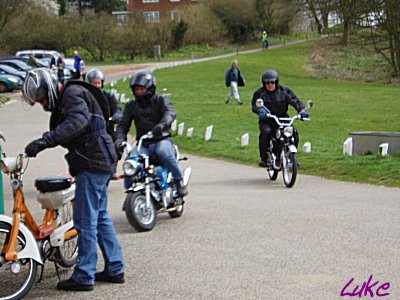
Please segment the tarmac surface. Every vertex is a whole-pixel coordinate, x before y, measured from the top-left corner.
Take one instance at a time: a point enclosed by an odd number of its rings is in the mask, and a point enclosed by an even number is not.
[[[264,169],[211,159],[188,155],[189,160],[181,166],[191,166],[193,170],[183,216],[174,220],[165,214],[160,214],[155,228],[150,232],[138,233],[130,226],[121,207],[125,197],[121,181],[114,181],[110,183],[109,208],[124,253],[126,281],[124,285],[97,283],[93,292],[64,292],[55,290],[58,279],[51,263],[46,264],[42,281],[34,285],[26,299],[144,299],[351,299],[351,296],[341,297],[341,292],[352,292],[359,284],[359,288],[372,276],[364,298],[377,297],[377,292],[390,294],[384,299],[400,299],[400,189],[334,181],[300,174],[293,189],[286,188],[280,175],[276,181],[270,182]],[[41,136],[48,126],[49,114],[43,111],[40,106],[26,107],[19,101],[15,100],[0,108],[0,129],[8,140],[1,144],[6,155],[13,156],[22,151],[28,142]],[[24,186],[27,203],[33,209],[35,217],[40,220],[42,212],[35,198],[36,194],[33,184],[35,177],[60,174],[68,169],[63,157],[65,150],[59,147],[46,150],[30,161],[25,177]],[[11,215],[12,203],[8,177],[3,174],[6,214]],[[387,281],[390,285],[388,289],[377,289]],[[99,271],[103,263],[100,257]],[[353,277],[354,281],[344,288]]]

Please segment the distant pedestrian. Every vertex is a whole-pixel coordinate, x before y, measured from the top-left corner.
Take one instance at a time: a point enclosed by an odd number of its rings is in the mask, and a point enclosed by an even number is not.
[[[239,91],[238,90],[238,86],[243,86],[245,85],[245,81],[241,74],[241,73],[238,67],[238,62],[237,60],[233,60],[230,68],[227,70],[225,78],[225,83],[227,87],[230,87],[230,92],[226,101],[224,102],[228,105],[230,100],[233,96],[237,100],[238,104],[242,105],[243,104],[240,99]]]
[[[33,54],[30,54],[27,62],[27,65],[31,66],[33,68],[37,68],[39,66]]]
[[[64,81],[64,70],[65,64],[64,57],[64,53],[61,53],[60,57],[57,60],[57,77],[59,82],[63,83]]]
[[[80,73],[81,63],[81,58],[77,50],[75,50],[74,53],[74,66],[73,79],[80,79],[81,75]]]

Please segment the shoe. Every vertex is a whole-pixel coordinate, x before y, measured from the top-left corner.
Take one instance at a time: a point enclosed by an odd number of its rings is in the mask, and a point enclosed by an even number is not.
[[[225,102],[225,104],[229,104],[229,100],[228,98]]]
[[[264,168],[268,166],[267,162],[263,160],[260,160],[259,163],[259,167],[263,167]]]
[[[175,181],[175,182],[179,196],[183,197],[188,195],[188,191],[186,186],[184,185],[182,180],[179,180]]]
[[[91,291],[94,289],[94,285],[88,285],[77,282],[71,278],[68,278],[70,279],[60,281],[58,282],[57,287],[58,290],[71,291]]]
[[[104,282],[121,284],[125,282],[124,273],[122,273],[115,275],[111,276],[106,274],[105,271],[103,271],[95,274],[95,281],[100,282]]]
[[[238,102],[239,105],[243,105],[243,102],[239,101]]]

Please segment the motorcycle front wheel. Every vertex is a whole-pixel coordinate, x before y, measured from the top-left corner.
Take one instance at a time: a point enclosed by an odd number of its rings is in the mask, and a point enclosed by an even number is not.
[[[149,231],[153,229],[157,221],[157,211],[153,201],[150,201],[150,205],[148,208],[146,205],[146,195],[141,192],[135,192],[133,193],[128,193],[125,202],[125,211],[127,218],[129,222],[136,230],[140,232]]]
[[[282,173],[284,182],[286,186],[286,187],[290,188],[295,184],[297,176],[298,161],[297,157],[297,153],[293,153],[293,152],[289,151],[285,152],[285,158],[286,162],[283,162],[283,168]]]
[[[0,252],[0,280],[1,284],[0,293],[0,299],[14,300],[23,298],[29,291],[34,283],[36,277],[38,264],[35,260],[28,258],[20,259],[14,262],[8,261],[5,260],[4,253]],[[8,242],[10,238],[11,228],[10,224],[0,223],[0,249],[4,249],[4,247]],[[16,250],[18,252],[24,248],[26,243],[25,238],[20,232],[17,239]]]

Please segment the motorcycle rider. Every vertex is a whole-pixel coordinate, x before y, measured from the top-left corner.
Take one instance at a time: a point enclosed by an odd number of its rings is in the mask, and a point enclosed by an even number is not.
[[[271,138],[278,128],[278,126],[274,120],[270,118],[267,118],[267,112],[265,108],[260,108],[256,106],[256,99],[262,99],[265,107],[269,110],[269,113],[277,116],[278,117],[288,117],[288,106],[291,105],[299,112],[305,108],[304,103],[298,99],[292,90],[279,84],[279,75],[277,71],[271,69],[264,72],[261,77],[262,87],[254,92],[252,100],[252,111],[259,115],[259,128],[260,132],[259,137],[259,152],[260,156],[259,167],[267,167],[267,155],[269,148]],[[275,169],[280,169],[280,157],[275,152],[276,158],[274,164]],[[294,134],[295,144],[297,148],[299,142],[297,130],[294,127]],[[305,111],[301,113],[301,118],[306,118],[309,116],[307,111]]]
[[[144,140],[141,151],[150,155],[156,155],[163,165],[170,170],[174,179],[179,195],[183,197],[187,195],[188,191],[183,182],[183,173],[176,159],[170,131],[170,127],[176,116],[176,112],[171,102],[167,96],[156,93],[156,79],[152,72],[148,71],[144,71],[134,74],[130,82],[130,86],[135,99],[129,101],[126,105],[120,122],[117,127],[117,139],[115,143],[117,151],[121,156],[123,150],[122,143],[127,140],[127,136],[133,120],[136,128],[136,140],[138,141],[144,135],[151,131],[154,138]],[[125,188],[129,188],[131,185],[127,177],[125,183]]]
[[[108,188],[112,173],[112,166],[117,159],[112,139],[106,132],[106,125],[100,102],[105,100],[97,89],[85,82],[79,81],[67,81],[63,86],[57,82],[57,78],[46,68],[39,68],[27,72],[22,91],[24,100],[30,105],[40,103],[45,111],[51,112],[50,123],[50,131],[45,132],[41,138],[33,141],[26,146],[25,151],[28,157],[34,157],[40,152],[47,148],[51,148],[61,145],[69,150],[65,156],[71,175],[76,177],[76,184],[73,219],[75,228],[79,231],[78,242],[78,260],[72,275],[69,279],[58,282],[57,288],[61,290],[74,291],[91,291],[94,287],[94,281],[124,283],[124,265],[122,251],[117,238],[113,223],[107,212]],[[97,244],[99,244],[105,263],[103,272],[96,273],[98,256]]]

